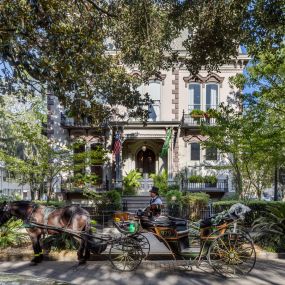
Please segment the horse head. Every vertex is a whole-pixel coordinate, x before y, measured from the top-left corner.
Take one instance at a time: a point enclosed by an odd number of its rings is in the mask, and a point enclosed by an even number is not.
[[[10,203],[8,203],[5,201],[1,204],[0,205],[0,226],[1,226],[5,223],[12,217],[10,207]]]

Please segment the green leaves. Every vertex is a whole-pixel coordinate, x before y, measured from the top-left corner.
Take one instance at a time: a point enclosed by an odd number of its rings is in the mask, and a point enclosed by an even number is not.
[[[11,82],[18,81],[40,92],[47,90],[56,94],[64,106],[74,109],[81,114],[85,114],[87,109],[95,124],[102,121],[111,110],[115,111],[117,105],[122,105],[128,108],[128,112],[133,116],[144,116],[143,106],[148,104],[142,95],[135,91],[136,79],[129,75],[129,70],[123,66],[140,71],[140,83],[158,76],[160,70],[165,70],[182,65],[186,66],[191,74],[197,74],[202,67],[209,71],[218,70],[221,65],[229,62],[238,55],[239,44],[244,44],[252,56],[265,49],[273,51],[282,43],[284,35],[284,11],[280,1],[219,0],[201,1],[183,1],[171,0],[167,1],[137,0],[102,1],[84,0],[77,1],[63,0],[15,1],[3,0],[1,4],[0,25],[0,55],[4,77]],[[89,101],[92,106],[87,107],[77,101]],[[182,33],[184,38],[178,39]],[[96,105],[96,112],[92,111]],[[8,86],[4,92],[8,92]]]
[[[4,248],[16,246],[23,244],[29,240],[28,236],[22,232],[21,233],[21,228],[23,224],[24,223],[20,220],[16,220],[12,219],[13,220],[10,220],[5,224],[0,227],[0,248]]]
[[[267,211],[265,215],[255,220],[253,224],[253,229],[256,233],[256,241],[264,245],[269,246],[271,245],[280,249],[285,250],[285,243],[284,239],[285,233],[285,204],[276,204],[275,206],[271,205],[267,206]]]
[[[141,186],[140,185],[139,179],[143,178],[142,177],[141,173],[136,170],[132,170],[128,173],[125,173],[127,174],[123,177],[124,195],[135,195],[136,193],[137,188]]]

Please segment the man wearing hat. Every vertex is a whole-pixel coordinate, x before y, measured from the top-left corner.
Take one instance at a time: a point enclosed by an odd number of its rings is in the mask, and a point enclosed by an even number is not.
[[[159,188],[153,186],[149,192],[150,192],[150,198],[151,196],[150,204],[149,208],[153,215],[154,216],[159,216],[161,213],[162,203],[163,205],[161,198],[159,196]]]

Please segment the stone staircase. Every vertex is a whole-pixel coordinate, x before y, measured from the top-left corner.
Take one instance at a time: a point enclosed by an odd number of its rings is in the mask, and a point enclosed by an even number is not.
[[[151,197],[149,196],[123,196],[122,199],[122,209],[129,212],[135,213],[138,209],[142,209],[146,208],[149,204]],[[166,205],[166,203],[165,198],[161,197],[162,200],[164,205]]]

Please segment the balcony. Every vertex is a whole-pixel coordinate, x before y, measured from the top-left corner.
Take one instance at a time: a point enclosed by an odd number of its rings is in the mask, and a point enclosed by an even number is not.
[[[212,184],[210,183],[193,183],[188,181],[184,181],[182,187],[184,191],[195,192],[209,192],[207,193],[215,192],[219,192],[223,193],[228,192],[228,180],[224,179],[226,180],[218,180],[217,183]]]
[[[190,115],[191,114],[185,114],[183,111],[183,115],[181,121],[181,127],[184,128],[191,128],[200,127],[202,124],[207,125],[214,125],[216,124],[216,120],[215,118],[199,117],[195,117],[195,118]]]

